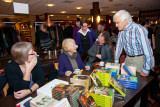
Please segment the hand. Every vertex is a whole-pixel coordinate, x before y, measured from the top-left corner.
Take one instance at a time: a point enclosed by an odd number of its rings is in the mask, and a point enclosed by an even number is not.
[[[141,76],[144,76],[145,77],[149,75],[147,74],[142,71],[141,72]]]
[[[14,96],[16,99],[20,99],[25,97],[26,96],[30,94],[30,90],[29,89],[25,89],[23,90],[19,90],[21,91],[14,92]]]
[[[37,57],[36,56],[30,61],[32,62],[25,62],[26,68],[26,72],[31,72],[33,68],[34,68],[37,63]]]
[[[87,70],[90,70],[90,66],[85,66],[86,71]]]
[[[99,57],[97,58],[101,59],[101,54],[97,54],[96,57]]]
[[[67,76],[69,76],[73,73],[70,71],[66,71],[65,74]]]

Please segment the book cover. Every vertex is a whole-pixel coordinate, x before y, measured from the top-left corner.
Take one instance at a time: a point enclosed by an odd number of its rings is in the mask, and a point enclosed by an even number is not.
[[[102,83],[99,78],[97,74],[95,73],[98,72],[94,70],[90,75],[91,78],[96,86],[102,86]]]
[[[123,84],[120,83],[115,79],[111,76],[109,80],[109,83],[121,94],[124,98],[126,95],[126,88],[121,85]]]
[[[79,95],[78,99],[80,103],[82,106],[83,107],[98,107],[95,102],[92,96],[89,94],[87,89],[85,90]]]

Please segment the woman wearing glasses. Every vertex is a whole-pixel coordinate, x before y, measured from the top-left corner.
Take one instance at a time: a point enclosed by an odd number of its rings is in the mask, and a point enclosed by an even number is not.
[[[14,44],[11,49],[11,53],[13,58],[13,61],[10,61],[5,68],[5,73],[7,81],[9,84],[9,88],[7,92],[7,95],[12,94],[14,94],[14,96],[16,99],[20,99],[25,97],[26,96],[30,94],[36,90],[44,84],[44,75],[43,70],[40,63],[39,59],[37,59],[36,53],[33,49],[33,46],[28,42],[18,42]]]
[[[74,71],[76,70],[74,69],[84,69],[89,70],[90,68],[89,66],[85,66],[85,65],[81,59],[81,58],[78,52],[77,51],[77,45],[76,45],[74,40],[72,39],[68,39],[70,38],[66,39],[65,39],[62,44],[62,47],[64,51],[61,55],[59,59],[59,63],[58,66],[59,70],[58,72],[60,76],[70,76],[73,72]]]

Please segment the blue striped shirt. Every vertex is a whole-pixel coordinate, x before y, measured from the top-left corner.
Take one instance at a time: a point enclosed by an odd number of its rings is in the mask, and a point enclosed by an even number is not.
[[[126,26],[124,30],[120,31],[118,35],[118,40],[116,45],[115,60],[116,63],[119,62],[119,58],[122,52],[123,47],[127,55],[131,56],[142,55],[144,54],[144,61],[143,68],[143,72],[149,74],[149,70],[153,67],[154,67],[154,63],[153,52],[148,39],[148,32],[144,27],[139,24],[137,24],[133,22],[130,23]]]

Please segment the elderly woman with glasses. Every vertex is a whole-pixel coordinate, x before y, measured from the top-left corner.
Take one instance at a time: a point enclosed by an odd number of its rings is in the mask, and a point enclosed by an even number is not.
[[[16,99],[20,99],[25,97],[26,96],[30,94],[36,90],[44,84],[44,75],[43,70],[40,63],[39,59],[37,59],[36,53],[33,49],[33,46],[28,42],[18,42],[14,44],[11,49],[11,53],[13,58],[13,60],[8,63],[4,70],[5,70],[5,73],[7,81],[9,84],[9,88],[7,92],[7,95],[12,94],[14,94],[14,96]]]
[[[59,63],[58,66],[59,70],[58,72],[60,76],[70,76],[75,70],[76,69],[83,69],[90,70],[90,67],[89,66],[85,66],[85,65],[81,59],[81,58],[78,52],[77,53],[77,48],[78,46],[76,45],[74,40],[72,39],[68,39],[70,38],[66,39],[65,39],[62,44],[62,47],[64,51],[61,55],[59,59]]]

